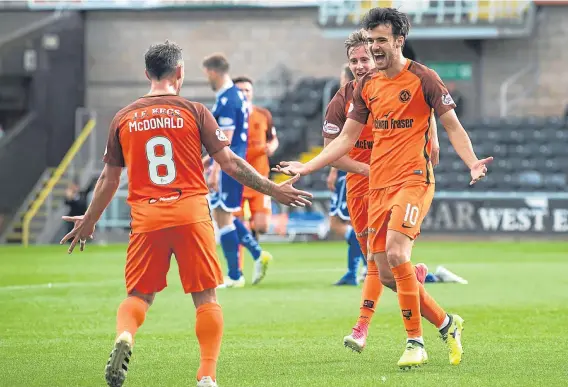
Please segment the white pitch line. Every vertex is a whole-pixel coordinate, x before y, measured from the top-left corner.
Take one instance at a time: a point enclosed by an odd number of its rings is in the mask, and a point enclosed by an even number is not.
[[[120,284],[125,283],[122,281],[101,281],[97,282],[68,282],[56,283],[34,284],[20,285],[0,286],[0,292],[19,291],[24,290],[47,289],[57,288],[58,289],[64,288],[85,287],[95,287],[106,286],[110,284]]]
[[[0,286],[0,292],[20,291],[58,288],[56,289],[67,288],[94,287],[98,287],[116,284],[124,284],[124,281],[101,281],[97,282],[72,282],[50,283],[36,284],[16,285]],[[274,275],[281,274],[300,274],[323,273],[333,273],[345,271],[345,268],[308,268],[304,269],[275,269],[271,271]]]
[[[301,269],[282,269],[274,268],[270,270],[270,273],[279,274],[307,274],[316,273],[337,272],[346,271],[346,268],[323,268],[315,269],[311,268]]]

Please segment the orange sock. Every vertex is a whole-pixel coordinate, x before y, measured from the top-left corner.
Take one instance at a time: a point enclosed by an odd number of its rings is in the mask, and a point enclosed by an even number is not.
[[[442,326],[447,315],[445,311],[427,292],[423,285],[419,283],[420,306],[420,310],[423,317],[431,323],[438,328]]]
[[[411,262],[406,262],[398,266],[391,268],[396,282],[397,290],[397,294],[403,318],[404,325],[409,338],[418,338],[422,336],[422,330],[420,310],[420,303],[418,282]]]
[[[206,303],[197,308],[196,313],[196,324],[195,329],[200,348],[201,355],[200,360],[200,366],[197,375],[198,380],[205,376],[209,376],[216,381],[216,365],[220,350],[223,332],[223,315],[220,305],[216,303]]]
[[[377,306],[381,295],[383,291],[383,285],[379,278],[378,268],[374,260],[369,260],[368,265],[367,274],[364,280],[362,292],[362,295],[360,311],[360,315],[357,322],[358,325],[369,325],[374,314],[376,306]]]
[[[118,336],[125,331],[131,333],[133,337],[139,328],[144,322],[149,305],[145,301],[138,297],[134,296],[129,296],[121,303],[117,312],[116,331]]]

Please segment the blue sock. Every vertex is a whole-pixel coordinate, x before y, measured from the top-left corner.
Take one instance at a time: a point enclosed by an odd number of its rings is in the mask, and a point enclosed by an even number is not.
[[[425,278],[425,282],[428,283],[433,283],[438,282],[438,281],[437,277],[433,274],[429,272]]]
[[[241,277],[241,273],[239,267],[239,259],[238,255],[239,239],[234,225],[231,224],[220,229],[220,240],[224,255],[227,261],[228,271],[229,277],[233,280],[237,280]]]
[[[363,264],[363,265],[367,267],[368,265],[367,259],[362,255],[361,256],[361,261]]]
[[[361,256],[363,255],[358,242],[355,231],[349,226],[345,236],[349,246],[348,249],[348,272],[356,276],[359,262]]]
[[[254,260],[257,260],[260,256],[262,252],[262,249],[256,239],[252,235],[251,233],[240,220],[241,219],[235,218],[233,223],[236,229],[240,243],[246,247],[251,254]]]

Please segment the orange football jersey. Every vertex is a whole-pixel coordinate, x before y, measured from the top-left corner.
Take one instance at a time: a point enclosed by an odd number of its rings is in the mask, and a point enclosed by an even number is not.
[[[347,116],[361,123],[367,123],[370,116],[372,120],[374,143],[372,153],[370,179],[370,189],[379,189],[399,184],[408,181],[422,181],[434,184],[434,176],[430,157],[431,147],[430,120],[432,108],[439,117],[456,107],[447,89],[436,72],[423,65],[407,59],[407,63],[402,71],[392,79],[375,69],[366,74],[356,87],[353,96],[354,107]]]
[[[127,201],[131,208],[132,232],[139,233],[210,220],[210,213],[207,199],[208,189],[204,178],[201,151],[203,144],[210,155],[229,145],[229,141],[218,127],[217,122],[207,108],[199,103],[191,102],[179,96],[167,95],[143,97],[118,112],[110,125],[107,147],[103,160],[110,165],[127,168],[129,185]]]
[[[266,144],[274,138],[275,134],[275,129],[273,126],[272,115],[267,109],[257,106],[253,106],[249,117],[248,138],[248,144],[246,160],[261,174],[264,176],[268,176],[269,172],[269,162],[266,150]]]
[[[351,81],[341,88],[340,88],[328,105],[323,128],[323,137],[335,139],[340,133],[347,118],[347,114],[352,107],[352,103],[353,93],[356,86],[355,81]],[[349,153],[349,157],[355,160],[363,163],[370,164],[373,145],[372,121],[369,119],[369,123],[365,125],[358,140],[355,145]],[[360,174],[348,173],[346,178],[347,180],[347,195],[350,197],[359,197],[367,194],[369,190],[369,178]]]

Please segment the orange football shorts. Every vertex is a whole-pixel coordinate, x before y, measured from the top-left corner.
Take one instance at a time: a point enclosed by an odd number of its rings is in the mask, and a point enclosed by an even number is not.
[[[347,196],[347,205],[351,221],[351,224],[355,232],[365,258],[367,257],[368,249],[368,225],[369,195],[367,194],[363,196],[355,197],[350,197],[348,191]]]
[[[158,292],[164,289],[167,285],[166,277],[170,267],[170,260],[173,253],[177,261],[181,282],[185,293],[200,292],[207,289],[215,288],[223,282],[223,274],[217,258],[215,236],[212,221],[206,221],[186,225],[162,229],[144,233],[131,234],[127,252],[127,257],[125,273],[127,292],[130,293],[134,290],[146,294]]]
[[[386,251],[386,236],[387,230],[394,230],[406,235],[413,240],[417,238],[420,233],[420,227],[424,218],[428,212],[434,196],[435,186],[436,185],[418,181],[410,181],[401,184],[380,189],[371,189],[369,196],[369,247],[371,253],[378,253]]]
[[[250,216],[253,217],[256,213],[261,214],[272,215],[272,206],[271,197],[255,191],[250,190],[253,192],[245,192],[243,198],[240,212],[235,213],[235,217],[236,216],[241,218],[244,217],[244,202],[248,201],[250,212]]]

